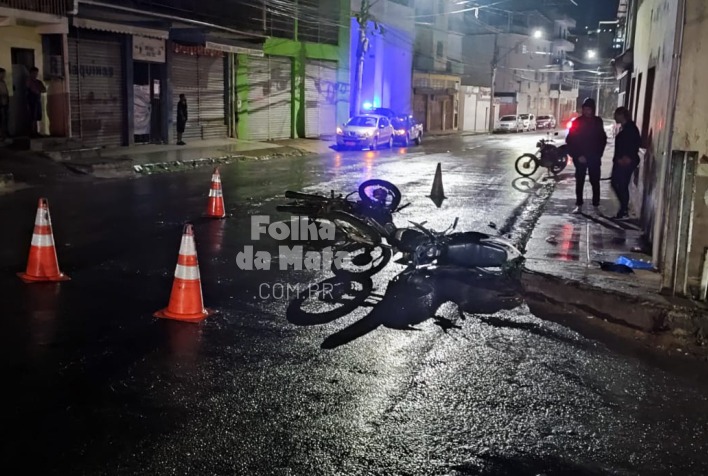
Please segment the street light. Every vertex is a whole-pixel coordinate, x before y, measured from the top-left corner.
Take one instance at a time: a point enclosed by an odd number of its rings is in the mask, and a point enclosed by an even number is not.
[[[596,52],[595,50],[588,50],[587,52],[587,56],[589,59],[593,59],[595,58],[597,53]]]
[[[533,37],[536,39],[541,39],[543,36],[543,31],[541,30],[535,30],[533,33]]]

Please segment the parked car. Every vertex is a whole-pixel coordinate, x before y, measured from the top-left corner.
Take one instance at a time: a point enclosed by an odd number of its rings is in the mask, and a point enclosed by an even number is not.
[[[394,129],[394,142],[403,146],[408,147],[412,141],[417,145],[421,145],[423,136],[423,125],[419,123],[411,116],[402,115],[393,118],[391,122]]]
[[[608,139],[614,139],[617,129],[617,124],[613,121],[607,119],[603,119],[603,126]],[[574,122],[578,117],[570,119],[566,126],[566,138],[572,127]]]
[[[537,124],[536,119],[534,114],[520,114],[519,118],[522,124],[522,129],[525,131],[537,131]]]
[[[519,132],[522,128],[522,124],[518,116],[514,115],[508,115],[500,118],[498,125],[497,130],[503,132]]]
[[[381,145],[385,144],[388,148],[392,148],[394,139],[393,128],[388,118],[383,116],[370,114],[353,117],[345,124],[337,129],[337,146],[341,148],[348,147],[361,149],[368,148],[375,150]]]
[[[540,129],[555,129],[557,124],[555,117],[552,115],[543,115],[536,118],[537,127]]]

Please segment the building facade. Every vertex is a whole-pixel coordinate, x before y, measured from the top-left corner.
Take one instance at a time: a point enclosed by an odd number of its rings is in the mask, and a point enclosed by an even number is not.
[[[0,66],[8,64],[9,90],[13,91],[11,133],[16,136],[26,135],[29,122],[24,116],[24,87],[30,67],[37,66],[48,88],[42,131],[47,135],[66,138],[75,147],[101,148],[148,143],[167,143],[176,141],[176,106],[181,93],[187,97],[189,118],[184,136],[185,140],[228,138],[271,140],[305,137],[334,136],[337,124],[348,117],[349,79],[349,20],[351,12],[350,1],[302,0],[285,1],[279,10],[241,0],[231,9],[224,10],[220,2],[187,0],[177,3],[157,0],[75,1],[10,1],[0,8],[2,39],[0,43]]]
[[[68,121],[68,102],[69,84],[67,80],[68,66],[63,60],[62,54],[69,28],[68,15],[74,12],[74,2],[69,0],[61,1],[40,0],[33,2],[17,0],[7,0],[0,3],[0,67],[6,70],[6,84],[11,97],[9,108],[9,131],[12,136],[27,136],[29,132],[29,119],[25,102],[27,81],[31,68],[36,67],[39,71],[39,79],[43,81],[47,88],[47,93],[43,98],[43,118],[39,125],[41,134],[48,135],[66,136],[70,134],[70,125]]]
[[[573,62],[568,59],[568,53],[573,51],[575,46],[569,39],[569,30],[576,25],[573,19],[551,12],[540,12],[535,10],[499,11],[490,9],[467,13],[467,28],[469,33],[463,38],[464,65],[463,84],[493,88],[494,93],[493,122],[505,115],[516,114],[555,115],[561,121],[574,114],[578,93],[578,83],[573,78]]]
[[[423,123],[427,131],[458,131],[460,127],[460,90],[463,68],[462,47],[463,33],[454,28],[451,19],[456,16],[450,13],[459,6],[454,3],[442,0],[415,0],[416,31],[413,80],[413,113],[417,120]]]
[[[644,144],[642,163],[633,180],[632,202],[652,247],[652,259],[662,273],[662,287],[669,293],[705,299],[708,286],[708,193],[708,139],[705,132],[708,127],[708,99],[703,93],[701,87],[708,63],[701,46],[708,38],[708,20],[705,15],[705,2],[698,0],[646,0],[639,2],[623,2],[620,29],[626,40],[626,50],[613,61],[621,83],[620,103],[630,108],[641,131]]]

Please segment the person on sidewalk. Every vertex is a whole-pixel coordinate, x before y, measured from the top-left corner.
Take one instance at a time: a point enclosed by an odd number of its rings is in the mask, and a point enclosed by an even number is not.
[[[631,115],[627,108],[621,107],[615,111],[615,121],[622,127],[615,138],[615,151],[613,159],[613,164],[611,185],[620,203],[620,208],[615,219],[623,220],[629,218],[629,201],[630,197],[629,186],[633,175],[640,162],[639,154],[639,150],[641,146],[641,135],[636,125],[631,119]]]
[[[179,101],[177,107],[177,145],[187,145],[182,141],[183,134],[185,131],[186,125],[188,118],[188,112],[186,96],[183,94],[179,94]]]
[[[576,169],[575,175],[576,181],[576,207],[572,213],[577,214],[582,213],[585,179],[588,174],[592,188],[592,204],[596,213],[599,213],[600,197],[601,164],[607,141],[607,137],[602,119],[596,115],[596,103],[592,98],[586,98],[582,105],[582,115],[574,120],[566,140],[568,146],[569,154],[572,158]]]
[[[41,137],[38,127],[39,122],[43,120],[42,94],[46,93],[47,89],[42,81],[38,79],[39,71],[37,67],[32,67],[30,71],[30,76],[27,82],[27,103],[31,126],[30,133],[31,137]]]
[[[6,70],[0,67],[0,142],[4,142],[8,137],[9,133],[8,129],[9,119],[9,106],[10,100],[9,91],[5,80],[6,74]]]

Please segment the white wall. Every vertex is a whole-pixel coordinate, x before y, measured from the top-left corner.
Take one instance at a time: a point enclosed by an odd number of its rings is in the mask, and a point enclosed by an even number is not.
[[[489,97],[490,92],[488,88],[482,88],[475,86],[461,86],[460,93],[462,105],[462,112],[461,123],[463,132],[477,132],[479,133],[488,131],[488,117],[490,104]]]

